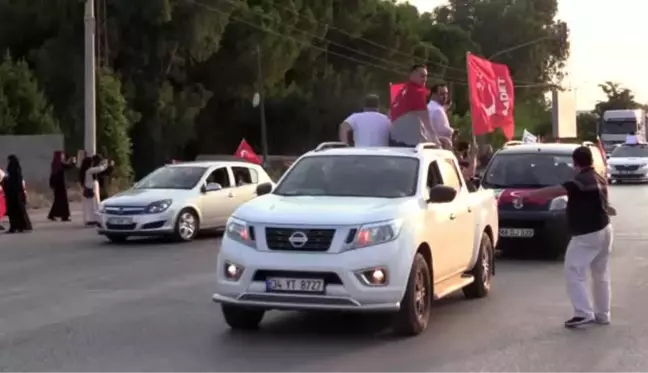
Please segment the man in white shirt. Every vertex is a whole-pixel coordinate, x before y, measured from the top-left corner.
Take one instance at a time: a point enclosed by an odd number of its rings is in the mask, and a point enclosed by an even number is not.
[[[339,135],[340,141],[349,144],[349,132],[353,133],[353,142],[355,147],[384,147],[388,146],[389,142],[390,127],[391,123],[389,118],[378,111],[379,105],[379,96],[371,94],[365,98],[364,111],[352,114],[341,123],[339,130]]]
[[[447,113],[447,109],[446,105],[448,104],[449,92],[447,86],[444,84],[434,84],[431,89],[431,99],[428,105],[428,110],[430,118],[430,122],[434,132],[439,137],[445,137],[451,140],[454,131],[450,125]]]

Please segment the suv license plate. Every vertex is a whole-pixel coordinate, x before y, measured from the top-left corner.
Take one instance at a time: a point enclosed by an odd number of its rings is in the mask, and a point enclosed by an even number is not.
[[[266,279],[266,292],[282,292],[305,293],[324,293],[325,289],[325,283],[323,279],[312,279],[290,278],[283,278],[274,277]]]
[[[499,233],[501,237],[522,238],[529,238],[533,237],[535,233],[533,229],[511,228],[500,228]]]

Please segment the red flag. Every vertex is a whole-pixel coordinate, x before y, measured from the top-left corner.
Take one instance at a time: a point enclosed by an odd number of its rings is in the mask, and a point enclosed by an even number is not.
[[[398,83],[394,84],[390,83],[390,106],[394,101],[395,99],[400,92],[403,88],[405,84],[403,83]]]
[[[605,166],[607,170],[607,158],[605,149],[601,140],[599,136],[597,134],[597,146],[602,157],[603,157],[603,161],[605,165]]]
[[[480,58],[468,53],[467,60],[468,80],[473,131],[474,136],[492,132],[496,128],[501,128],[505,136],[509,140],[513,139],[515,129],[513,113],[514,107],[514,85],[508,67],[502,64],[493,63],[485,59]]]
[[[238,157],[242,158],[250,162],[255,163],[261,165],[262,161],[247,142],[244,138],[243,138],[234,154],[237,158]]]

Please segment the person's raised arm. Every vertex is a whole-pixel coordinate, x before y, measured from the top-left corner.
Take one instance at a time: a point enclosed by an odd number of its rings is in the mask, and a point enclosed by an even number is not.
[[[350,143],[349,138],[349,134],[353,129],[353,115],[352,115],[348,117],[340,124],[339,129],[339,137],[340,141],[345,143],[348,144]]]

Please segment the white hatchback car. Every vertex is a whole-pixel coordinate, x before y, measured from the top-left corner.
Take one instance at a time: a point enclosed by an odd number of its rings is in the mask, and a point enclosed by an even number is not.
[[[498,238],[497,204],[492,191],[470,188],[463,179],[457,161],[452,152],[441,150],[434,144],[421,144],[416,148],[349,148],[344,145],[326,143],[298,159],[276,185],[260,184],[257,190],[259,197],[238,208],[228,222],[217,261],[215,302],[221,303],[225,319],[232,328],[257,328],[265,311],[273,309],[304,310],[328,310],[395,313],[395,331],[408,335],[418,334],[427,327],[431,302],[459,290],[471,298],[487,296],[493,272],[493,248]]]
[[[135,184],[132,188],[107,199],[100,204],[98,234],[106,236],[111,242],[122,242],[131,236],[171,236],[180,241],[191,241],[200,230],[224,228],[229,217],[240,205],[256,197],[257,184],[272,183],[270,178],[261,166],[241,160],[230,161],[214,161],[190,162],[168,165],[159,168]]]

